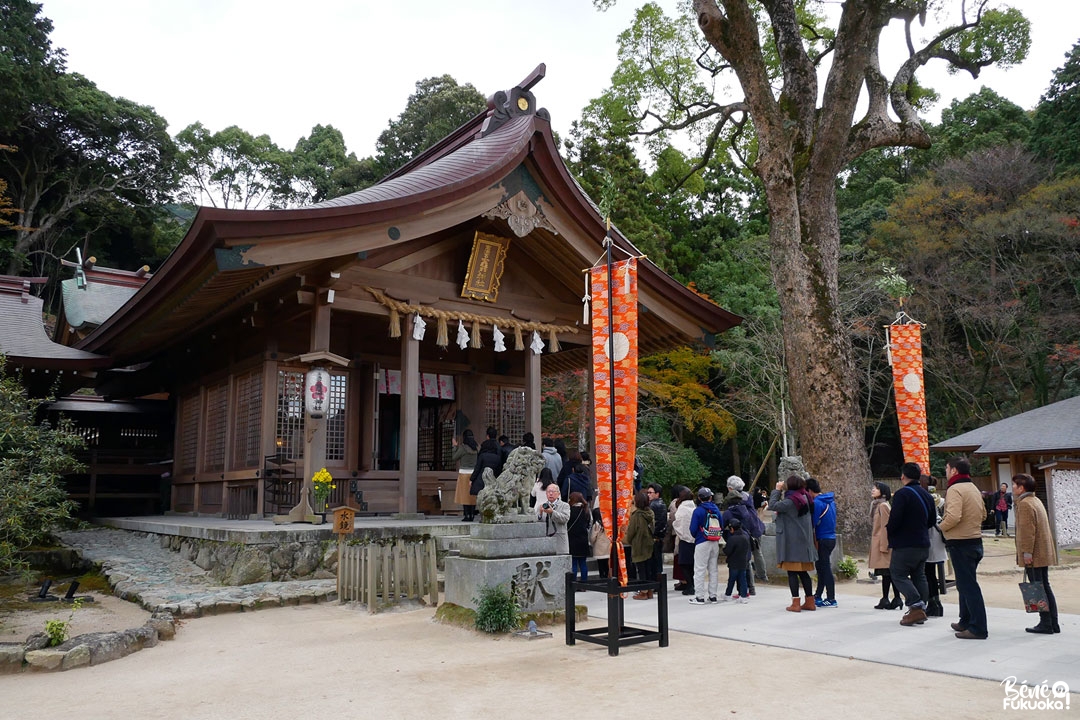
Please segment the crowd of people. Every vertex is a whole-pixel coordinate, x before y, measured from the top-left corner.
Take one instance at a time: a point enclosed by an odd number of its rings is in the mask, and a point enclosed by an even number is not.
[[[777,567],[786,573],[791,599],[786,611],[800,612],[839,607],[831,558],[837,543],[837,509],[834,494],[823,491],[817,479],[793,475],[777,483],[768,497],[758,488],[752,496],[739,476],[729,476],[722,499],[707,487],[673,486],[671,503],[665,504],[661,485],[640,483],[640,465],[635,466],[636,485],[628,526],[620,541],[624,547],[628,577],[654,583],[663,571],[664,552],[671,553],[675,586],[694,606],[725,602],[746,603],[756,594],[755,580],[769,580],[760,547],[766,509],[774,514]],[[888,484],[875,481],[870,490],[870,541],[868,568],[880,580],[882,596],[875,609],[905,609],[899,624],[909,628],[945,614],[939,597],[946,592],[945,560],[952,561],[960,616],[951,626],[958,639],[985,639],[989,634],[985,605],[976,572],[983,556],[982,525],[988,513],[966,458],[957,457],[947,461],[945,494],[938,494],[935,481],[916,462],[903,465],[900,489],[893,492]],[[556,552],[571,555],[574,577],[587,582],[589,557],[594,558],[601,578],[608,578],[613,547],[603,525],[587,453],[568,452],[560,439],[542,439],[543,465],[533,491],[536,514],[556,543]],[[1060,633],[1056,603],[1047,572],[1057,557],[1045,507],[1035,494],[1035,479],[1026,473],[1013,476],[1011,491],[1004,482],[992,498],[996,534],[1008,534],[1007,513],[1015,513],[1016,560],[1028,582],[1043,591],[1038,624],[1026,631],[1039,634]],[[490,466],[497,474],[513,446],[489,427],[486,440],[479,447],[468,429],[454,445],[454,459],[460,467],[456,498],[465,509],[463,520],[475,518],[475,496],[483,486],[482,469]],[[721,558],[728,569],[724,594],[719,594]],[[635,592],[633,600],[651,600],[653,589]],[[527,433],[522,443],[534,448],[532,436]],[[816,590],[810,572],[817,574]]]

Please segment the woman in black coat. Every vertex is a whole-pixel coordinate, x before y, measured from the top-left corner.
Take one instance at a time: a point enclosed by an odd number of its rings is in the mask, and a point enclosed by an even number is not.
[[[585,499],[580,492],[572,492],[569,497],[570,513],[567,529],[570,556],[572,556],[572,572],[583,581],[588,581],[587,561],[592,552],[590,541],[590,530],[591,512]]]
[[[474,469],[471,477],[470,488],[470,493],[477,496],[485,485],[483,477],[484,468],[491,468],[493,475],[498,475],[501,462],[501,453],[496,440],[488,438],[481,444]]]

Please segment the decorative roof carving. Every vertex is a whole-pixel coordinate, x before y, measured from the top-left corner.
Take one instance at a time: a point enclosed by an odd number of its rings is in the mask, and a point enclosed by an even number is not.
[[[542,228],[558,234],[556,230],[544,215],[541,207],[530,199],[523,189],[516,194],[500,203],[489,211],[483,213],[483,217],[505,219],[513,232],[519,237],[524,237],[537,228]]]

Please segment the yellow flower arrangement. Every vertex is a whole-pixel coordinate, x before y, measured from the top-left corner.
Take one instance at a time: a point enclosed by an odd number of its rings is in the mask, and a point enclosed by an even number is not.
[[[321,502],[325,502],[328,498],[332,490],[336,489],[336,485],[332,476],[324,467],[315,473],[312,479],[315,499]]]

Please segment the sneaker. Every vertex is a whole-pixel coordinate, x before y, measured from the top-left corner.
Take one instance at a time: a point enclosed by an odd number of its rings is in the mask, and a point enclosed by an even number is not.
[[[826,599],[821,601],[818,607],[827,608],[834,608],[838,607],[838,602],[835,600],[830,600]]]
[[[734,601],[739,599],[739,595],[732,596],[728,595],[724,595],[722,599],[722,602],[726,603]]]
[[[817,607],[825,607],[824,602],[820,597],[815,597],[815,601],[814,599],[815,605]]]
[[[715,596],[710,596],[709,598],[709,602],[712,603],[718,603],[718,598]]]
[[[750,596],[756,596],[756,589],[754,588],[750,588],[748,594]]]
[[[746,597],[739,597],[734,601],[738,604],[748,604],[750,600]]]
[[[706,604],[706,599],[698,597],[693,597],[688,600],[688,602],[693,605],[702,605]]]

